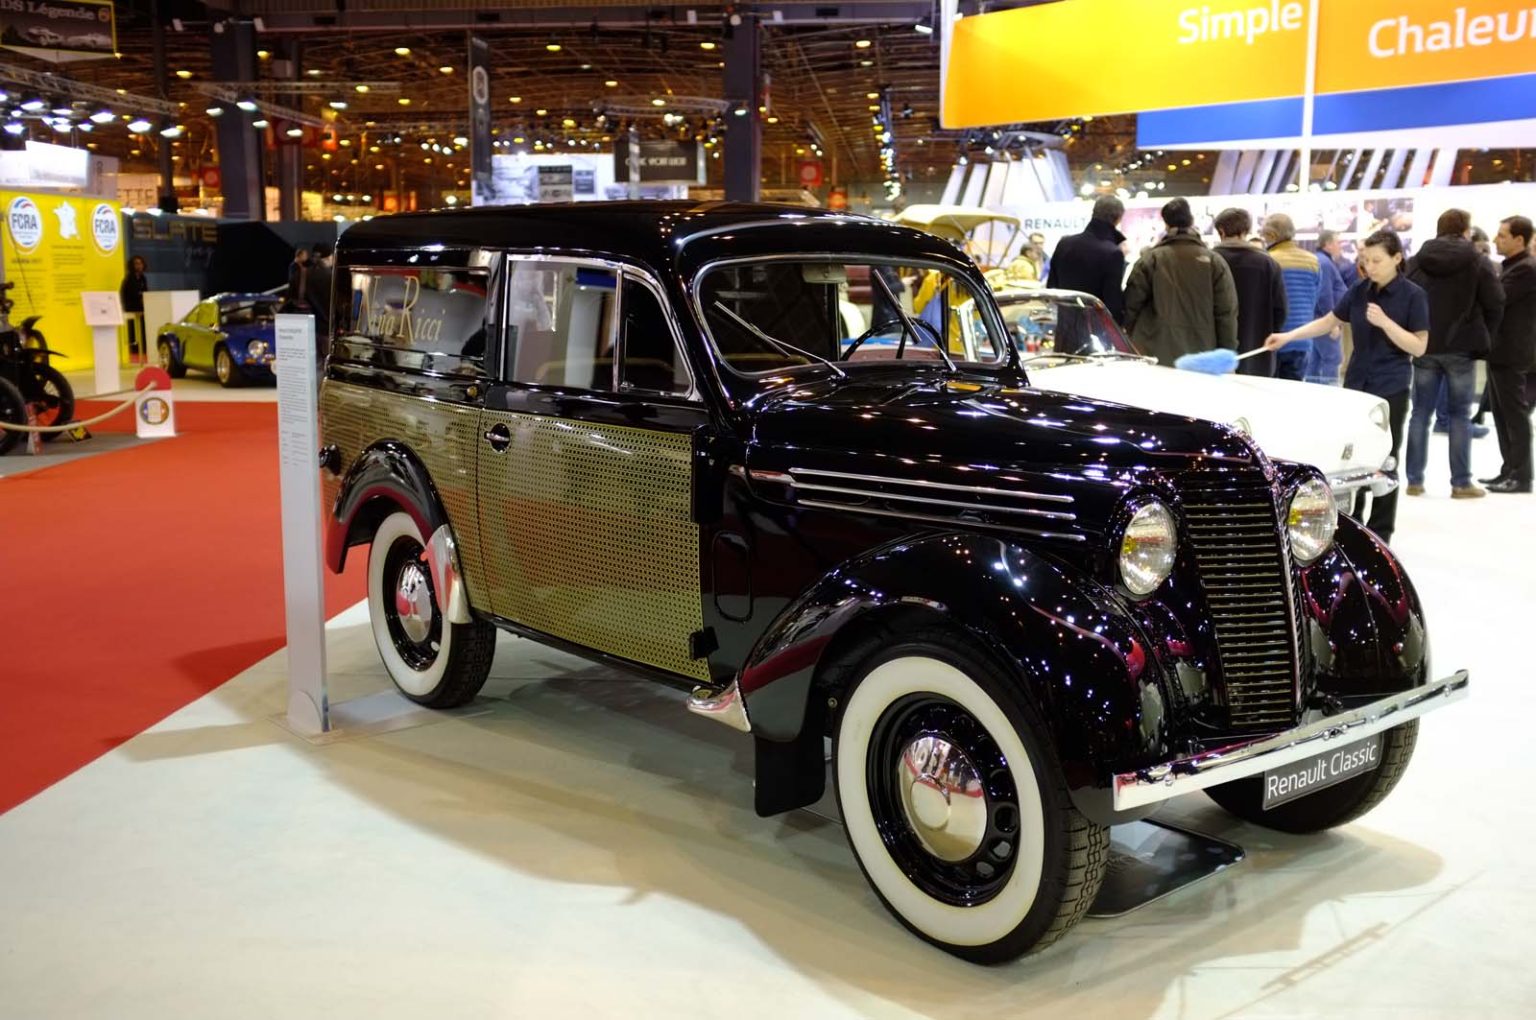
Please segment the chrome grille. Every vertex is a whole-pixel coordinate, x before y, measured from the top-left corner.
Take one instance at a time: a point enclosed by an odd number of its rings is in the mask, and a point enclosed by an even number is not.
[[[1297,650],[1290,571],[1272,493],[1268,483],[1185,479],[1181,489],[1185,529],[1200,576],[1217,641],[1219,662],[1232,727],[1244,729],[1279,728],[1295,723]]]

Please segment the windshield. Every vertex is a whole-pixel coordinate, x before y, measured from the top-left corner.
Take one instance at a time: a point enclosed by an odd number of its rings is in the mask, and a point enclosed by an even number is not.
[[[770,259],[717,266],[707,270],[698,285],[699,304],[707,331],[722,363],[740,374],[753,375],[818,364],[900,360],[995,366],[1008,360],[1006,341],[986,319],[967,280],[941,267],[900,265],[868,257],[828,259]]]
[[[225,304],[221,308],[221,320],[224,325],[248,325],[263,324],[273,321],[279,304],[276,300],[255,301]]]
[[[1047,295],[1041,294],[1000,302],[999,307],[1015,344],[1023,356],[1055,354],[1082,356],[1113,353],[1134,354],[1138,353],[1122,333],[1102,303],[1088,295]]]

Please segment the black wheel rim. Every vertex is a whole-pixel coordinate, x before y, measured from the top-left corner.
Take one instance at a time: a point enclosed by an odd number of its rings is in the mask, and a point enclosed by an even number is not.
[[[381,595],[388,632],[395,649],[407,666],[419,673],[432,667],[439,653],[442,639],[442,617],[437,608],[431,572],[425,560],[423,547],[412,538],[400,538],[393,543],[386,554]],[[406,623],[400,615],[396,595],[405,572],[419,570],[430,594],[431,618],[427,634],[420,640],[414,640],[407,631]]]
[[[1007,883],[1016,859],[1021,819],[1017,791],[1006,757],[985,728],[964,708],[952,700],[931,693],[906,696],[889,706],[875,725],[868,747],[865,776],[873,818],[892,860],[919,889],[935,899],[958,906],[974,906],[992,899]],[[935,738],[960,751],[974,771],[978,783],[969,795],[981,798],[983,812],[976,849],[961,859],[944,859],[927,846],[915,827],[903,799],[903,783],[922,768],[913,764],[907,752],[926,738]],[[919,775],[917,781],[929,785],[931,776]]]

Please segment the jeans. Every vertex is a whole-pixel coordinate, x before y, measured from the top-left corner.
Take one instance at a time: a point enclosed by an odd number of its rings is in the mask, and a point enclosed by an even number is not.
[[[1275,378],[1299,381],[1304,380],[1306,363],[1310,350],[1310,343],[1293,342],[1275,353]]]
[[[1407,477],[1409,485],[1422,485],[1427,461],[1430,421],[1434,412],[1441,380],[1447,384],[1449,425],[1449,455],[1452,486],[1458,488],[1470,486],[1472,482],[1470,462],[1471,443],[1469,407],[1474,398],[1475,380],[1475,363],[1469,356],[1456,353],[1427,354],[1414,360],[1413,397],[1406,456]]]
[[[1311,348],[1306,357],[1303,373],[1304,381],[1332,385],[1340,385],[1340,369],[1342,362],[1342,348],[1340,339],[1329,336],[1313,338]]]

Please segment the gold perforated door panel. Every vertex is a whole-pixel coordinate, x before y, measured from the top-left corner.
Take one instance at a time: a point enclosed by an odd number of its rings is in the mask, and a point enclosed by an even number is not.
[[[689,637],[702,628],[699,529],[692,519],[692,441],[689,435],[533,415],[488,411],[481,414],[481,432],[503,424],[511,431],[511,445],[501,454],[482,441],[479,458],[480,510],[486,570],[492,580],[492,610],[505,618],[581,645],[700,680],[708,680],[707,663],[689,656]]]
[[[475,487],[476,454],[479,444],[478,407],[409,396],[380,389],[326,380],[320,392],[321,444],[335,444],[340,450],[344,473],[364,450],[381,440],[397,440],[410,449],[427,470],[452,527],[471,606],[490,612],[489,591],[481,557]],[[341,478],[326,472],[322,474],[324,504],[328,513],[335,505]]]

